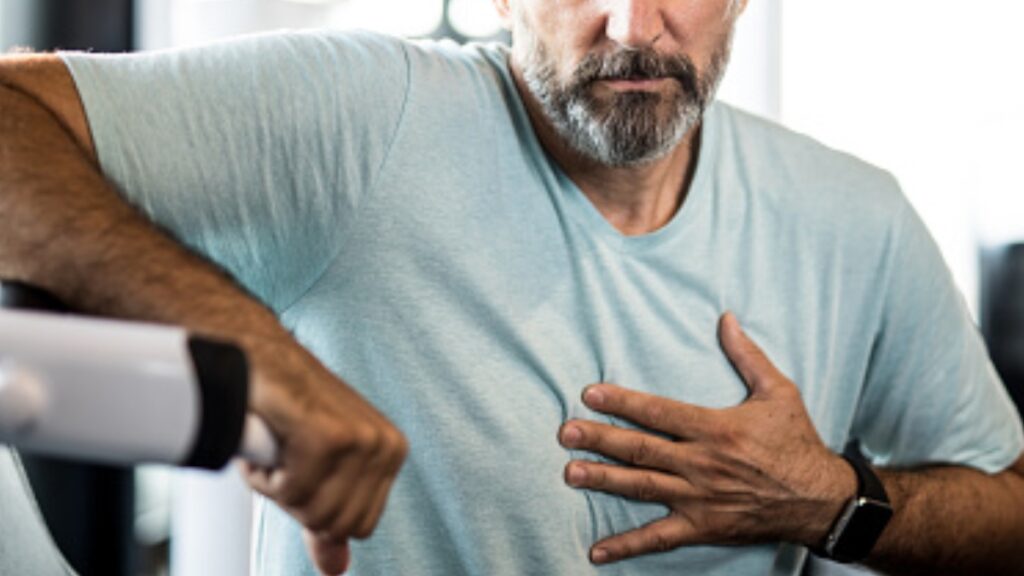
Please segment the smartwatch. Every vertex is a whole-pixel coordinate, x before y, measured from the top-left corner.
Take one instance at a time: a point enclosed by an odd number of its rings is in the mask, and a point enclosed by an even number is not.
[[[882,483],[861,455],[854,444],[846,450],[842,456],[852,467],[856,473],[858,487],[856,496],[848,502],[834,523],[823,545],[815,553],[820,556],[841,563],[859,562],[867,558],[893,515],[893,511]]]

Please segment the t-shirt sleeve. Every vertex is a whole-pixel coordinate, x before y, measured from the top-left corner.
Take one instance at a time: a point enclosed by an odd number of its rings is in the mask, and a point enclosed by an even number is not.
[[[990,361],[982,339],[934,241],[913,209],[905,203],[893,234],[886,277],[878,279],[883,301],[880,327],[875,340],[869,372],[852,431],[869,457],[880,466],[905,467],[934,463],[966,465],[991,473],[1004,469],[1020,456],[1024,443],[1019,416]]]
[[[195,48],[124,55],[62,54],[81,95],[103,171],[129,201],[191,248],[223,267],[252,293],[280,312],[306,291],[344,248],[346,231],[373,190],[402,117],[408,86],[408,61],[403,41],[363,32],[293,32],[250,36]]]

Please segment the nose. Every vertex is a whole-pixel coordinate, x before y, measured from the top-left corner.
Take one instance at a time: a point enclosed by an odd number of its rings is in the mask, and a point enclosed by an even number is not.
[[[606,34],[609,39],[627,48],[637,48],[652,45],[665,32],[665,23],[660,1],[654,0],[614,0],[609,3],[606,26]]]

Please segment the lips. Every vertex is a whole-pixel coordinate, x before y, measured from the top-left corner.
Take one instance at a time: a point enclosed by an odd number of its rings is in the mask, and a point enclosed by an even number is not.
[[[690,59],[684,55],[669,55],[659,54],[649,47],[641,50],[616,52],[608,54],[591,53],[584,57],[574,74],[574,85],[580,87],[591,87],[598,83],[615,90],[649,91],[659,82],[666,80],[673,80],[678,83],[683,92],[695,98],[698,94],[696,69]]]
[[[668,77],[634,77],[612,77],[599,80],[602,83],[614,89],[623,90],[653,90],[662,86],[665,82],[675,80],[674,78]]]

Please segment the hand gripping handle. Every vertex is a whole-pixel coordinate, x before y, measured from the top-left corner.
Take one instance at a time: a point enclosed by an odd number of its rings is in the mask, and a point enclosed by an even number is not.
[[[250,412],[246,417],[241,446],[238,455],[253,464],[264,467],[273,467],[279,464],[279,449],[277,440],[264,420],[258,416]]]

